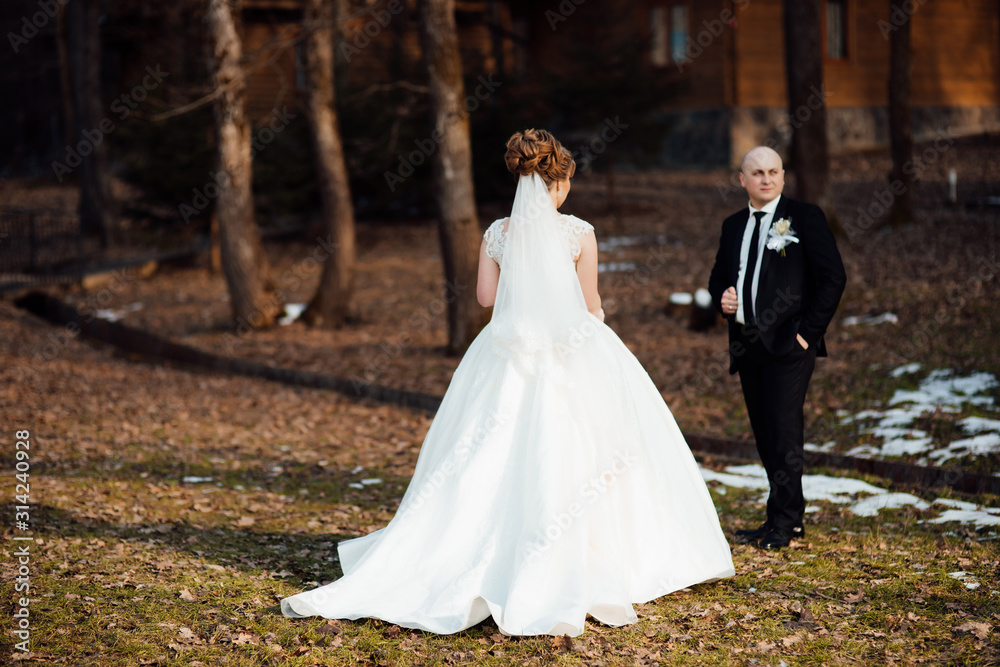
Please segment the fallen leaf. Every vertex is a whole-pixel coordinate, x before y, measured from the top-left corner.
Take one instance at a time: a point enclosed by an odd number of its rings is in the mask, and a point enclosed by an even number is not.
[[[329,622],[315,629],[315,633],[321,634],[340,635],[343,631],[339,624],[333,622]]]
[[[985,640],[992,629],[992,627],[989,623],[972,621],[969,621],[953,629],[960,633],[969,633],[981,640]]]
[[[205,640],[203,640],[189,628],[185,627],[180,627],[178,631],[178,639],[184,642],[194,644],[203,644]]]

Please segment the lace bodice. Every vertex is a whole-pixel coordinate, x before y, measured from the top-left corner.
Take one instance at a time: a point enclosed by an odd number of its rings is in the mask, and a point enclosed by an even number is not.
[[[572,215],[561,215],[560,219],[572,261],[578,261],[581,251],[580,238],[594,229],[592,225]],[[507,234],[507,223],[510,218],[502,218],[491,224],[484,234],[487,255],[499,264],[503,255]]]

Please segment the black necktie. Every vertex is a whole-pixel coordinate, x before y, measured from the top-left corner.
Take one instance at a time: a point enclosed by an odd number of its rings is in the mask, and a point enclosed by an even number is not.
[[[743,294],[743,308],[744,320],[747,325],[752,325],[755,321],[752,296],[753,292],[752,286],[757,260],[761,221],[766,214],[764,211],[757,211],[753,213],[755,223],[748,251],[748,256],[746,269],[744,277]]]

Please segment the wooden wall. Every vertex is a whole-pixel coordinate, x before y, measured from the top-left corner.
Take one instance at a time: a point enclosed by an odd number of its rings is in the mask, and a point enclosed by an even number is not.
[[[915,0],[916,11],[911,15],[913,43],[913,103],[918,106],[992,106],[1000,104],[1000,2],[996,0],[923,0]],[[887,86],[889,71],[889,36],[893,23],[887,2],[872,0],[850,0],[848,7],[848,59],[841,61],[825,61],[824,75],[828,107],[882,106],[887,104]],[[738,12],[738,27],[735,32],[735,105],[783,107],[786,103],[781,0],[754,0]]]
[[[913,101],[915,105],[990,106],[1000,104],[1000,3],[996,0],[927,0],[913,16],[913,38],[914,58]]]
[[[710,2],[687,0],[689,51],[689,60],[679,66],[671,64],[666,68],[669,72],[668,76],[684,81],[689,87],[670,102],[670,107],[697,108],[724,106],[730,104],[730,98],[727,54],[734,38],[735,27],[727,19],[735,15],[734,3],[725,1]]]
[[[755,0],[749,4],[741,3],[736,8],[737,26],[734,32],[735,40],[733,59],[734,87],[733,106],[769,106],[782,107],[786,105],[786,86],[784,60],[784,43],[782,25],[782,0]]]
[[[294,108],[300,103],[297,82],[298,70],[296,65],[295,42],[299,33],[299,25],[295,23],[245,23],[243,27],[244,53],[251,69],[247,77],[247,112],[252,123],[258,125],[266,121],[275,109],[281,110],[283,106]]]

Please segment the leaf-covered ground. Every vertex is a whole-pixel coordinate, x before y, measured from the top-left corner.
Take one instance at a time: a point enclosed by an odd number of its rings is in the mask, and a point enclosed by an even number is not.
[[[591,624],[580,639],[505,638],[490,621],[457,636],[441,637],[373,621],[288,620],[279,614],[280,598],[339,576],[334,543],[384,526],[400,498],[430,418],[425,414],[353,402],[329,393],[288,388],[252,380],[213,377],[125,360],[109,350],[72,340],[61,358],[3,388],[5,469],[13,470],[13,429],[31,430],[31,654],[16,653],[6,632],[4,652],[29,664],[126,665],[548,664],[781,664],[987,664],[1000,658],[1000,554],[995,543],[968,529],[917,523],[924,514],[911,508],[862,519],[828,503],[808,517],[806,539],[777,554],[735,545],[736,576],[638,606],[639,624],[617,629]],[[754,522],[760,514],[759,491],[713,494],[727,532]],[[48,327],[3,306],[5,327],[21,344],[4,337],[7,352],[45,338]],[[16,567],[10,523],[4,526],[1,594],[11,601]],[[4,475],[5,511],[12,515],[12,472]],[[348,485],[373,477],[383,481],[354,488]],[[948,575],[958,570],[971,573],[964,581]]]
[[[279,599],[339,576],[334,544],[385,525],[405,491],[430,414],[354,401],[336,394],[153,365],[85,341],[0,302],[0,460],[4,513],[0,589],[5,602],[1,654],[26,664],[105,665],[570,664],[990,664],[1000,661],[1000,550],[992,535],[956,524],[920,523],[936,514],[909,507],[863,518],[828,502],[807,516],[807,538],[776,554],[734,545],[737,576],[638,605],[639,624],[617,629],[591,624],[580,638],[505,638],[490,621],[457,636],[439,637],[374,621],[294,620],[280,616]],[[917,187],[920,224],[891,232],[868,231],[855,243],[841,242],[851,282],[830,335],[831,358],[819,362],[808,402],[809,439],[846,450],[868,441],[843,427],[837,409],[857,414],[918,381],[882,371],[916,361],[926,368],[1000,374],[999,268],[1000,215],[989,209],[949,208],[942,203],[945,161],[958,167],[963,185],[995,165],[973,145],[945,154]],[[80,307],[124,309],[124,321],[218,353],[442,394],[457,361],[443,356],[444,330],[437,312],[441,274],[434,226],[422,223],[382,225],[362,225],[356,323],[340,332],[311,331],[300,324],[240,336],[224,325],[228,311],[223,280],[203,267],[165,268],[148,280],[121,275],[101,287],[64,294]],[[662,313],[670,293],[704,286],[714,253],[720,218],[743,203],[723,172],[619,175],[620,220],[603,210],[605,185],[598,177],[579,178],[567,208],[597,225],[600,238],[640,235],[642,243],[604,252],[604,260],[649,266],[601,275],[610,323],[647,368],[685,430],[722,435],[749,435],[737,383],[725,373],[725,332],[690,333],[682,320]],[[12,631],[18,573],[14,523],[17,430],[30,430],[30,654],[15,651]],[[875,156],[838,164],[836,190],[845,221],[857,206],[867,206],[888,168]],[[283,294],[292,302],[307,298],[319,269],[307,259],[314,244],[302,241],[269,247]],[[760,521],[759,492],[712,488],[726,533]],[[889,311],[900,317],[897,325],[843,326],[842,317]],[[975,413],[929,415],[925,430],[953,433],[955,420]],[[977,462],[983,471],[998,471],[996,459]],[[907,489],[932,499],[948,492]],[[996,496],[967,499],[997,507]]]

